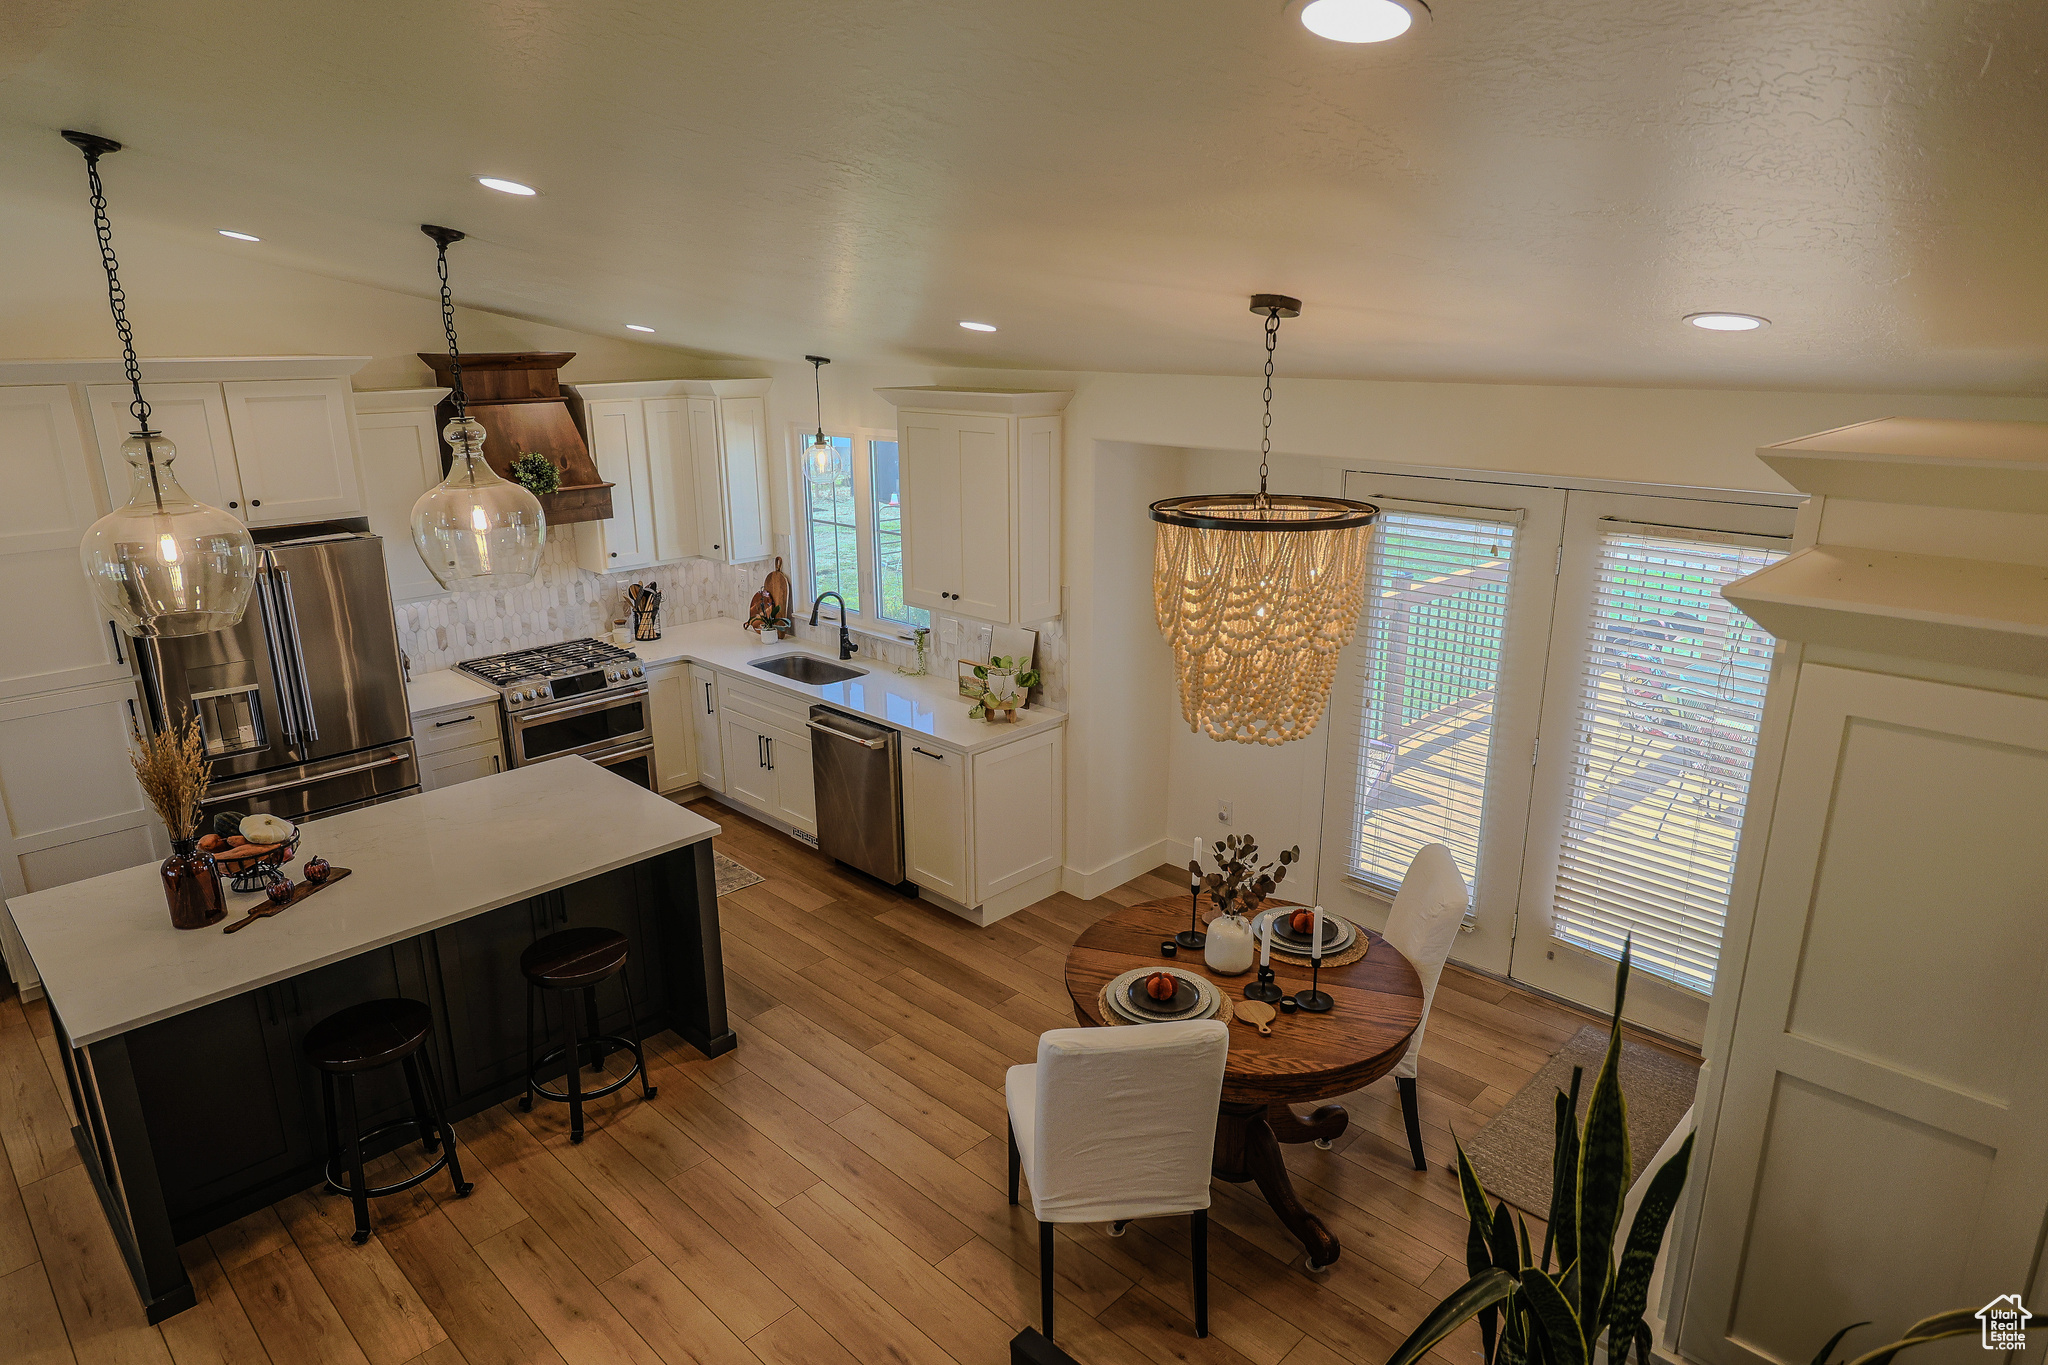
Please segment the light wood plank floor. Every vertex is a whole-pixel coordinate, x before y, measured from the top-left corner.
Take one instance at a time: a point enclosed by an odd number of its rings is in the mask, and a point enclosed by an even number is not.
[[[55,1043],[42,1005],[0,999],[0,1361],[492,1365],[498,1362],[697,1362],[701,1365],[998,1365],[1009,1337],[1037,1315],[1036,1224],[1004,1201],[1003,1068],[1032,1057],[1039,1031],[1073,1024],[1060,980],[1066,946],[1109,906],[1178,892],[1177,872],[1140,878],[1092,904],[1059,894],[984,931],[890,893],[731,811],[699,807],[726,829],[718,847],[768,879],[721,901],[737,1052],[709,1062],[669,1034],[657,1040],[655,1101],[629,1090],[594,1107],[592,1136],[570,1147],[561,1109],[495,1108],[458,1125],[476,1194],[458,1201],[438,1182],[376,1204],[377,1238],[354,1248],[347,1201],[309,1190],[181,1249],[202,1302],[156,1328],[147,1325],[70,1138]],[[1212,1337],[1193,1339],[1185,1219],[1144,1221],[1116,1240],[1099,1227],[1063,1228],[1058,1252],[1059,1340],[1078,1360],[1105,1365],[1319,1365],[1384,1359],[1440,1295],[1462,1282],[1465,1223],[1450,1174],[1451,1132],[1474,1133],[1585,1020],[1580,1014],[1455,967],[1446,972],[1427,1035],[1421,1093],[1431,1172],[1412,1171],[1391,1080],[1347,1097],[1354,1124],[1333,1150],[1287,1149],[1298,1190],[1344,1241],[1344,1258],[1324,1280],[1303,1275],[1299,1251],[1254,1193],[1219,1182],[1212,1217]],[[1441,1350],[1443,1365],[1477,1359],[1473,1335]]]

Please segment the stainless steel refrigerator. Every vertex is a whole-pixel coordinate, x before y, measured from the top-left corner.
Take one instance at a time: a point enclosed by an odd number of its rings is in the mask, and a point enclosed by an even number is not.
[[[155,730],[196,712],[213,769],[204,802],[206,812],[272,813],[297,822],[416,792],[420,781],[380,537],[364,532],[323,527],[314,533],[302,527],[257,546],[262,568],[246,614],[239,627],[195,637],[136,641],[135,658]]]

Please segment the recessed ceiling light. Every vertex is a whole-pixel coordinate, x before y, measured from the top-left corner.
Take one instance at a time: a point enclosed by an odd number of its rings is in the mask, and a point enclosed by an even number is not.
[[[1704,312],[1687,315],[1684,320],[1696,327],[1711,331],[1730,332],[1740,332],[1758,330],[1769,326],[1768,320],[1759,316],[1735,313],[1717,312]]]
[[[1413,17],[1408,9],[1392,0],[1312,0],[1301,12],[1302,23],[1314,34],[1334,41],[1357,44],[1383,42],[1399,36],[1411,27]]]
[[[246,233],[232,230],[222,229],[218,231],[219,235],[240,241],[249,242],[257,242],[261,240],[259,237]]]
[[[650,333],[654,331],[653,327],[637,324],[625,324],[627,330],[645,333]]]
[[[994,332],[998,330],[995,325],[977,321],[969,321],[963,320],[958,324],[961,328],[978,332]]]
[[[523,197],[536,195],[538,191],[531,187],[521,183],[505,179],[485,176],[478,176],[477,181],[483,186],[503,193]]]

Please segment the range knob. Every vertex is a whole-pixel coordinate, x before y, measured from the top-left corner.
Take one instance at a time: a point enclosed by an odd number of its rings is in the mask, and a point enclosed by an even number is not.
[[[631,668],[631,675],[636,678],[642,676],[642,669],[638,664]]]

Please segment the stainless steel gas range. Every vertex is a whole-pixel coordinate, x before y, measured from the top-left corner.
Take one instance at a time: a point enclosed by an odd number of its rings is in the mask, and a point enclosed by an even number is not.
[[[570,755],[581,755],[650,790],[654,787],[652,732],[647,698],[649,689],[639,659],[628,650],[594,639],[579,639],[556,645],[470,660],[456,667],[497,690],[504,718],[509,762],[516,767]]]

